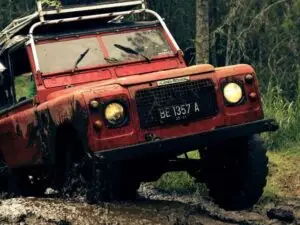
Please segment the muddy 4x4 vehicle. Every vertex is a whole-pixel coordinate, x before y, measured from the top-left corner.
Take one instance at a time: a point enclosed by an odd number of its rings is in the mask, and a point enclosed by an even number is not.
[[[164,173],[170,171],[186,171],[198,181],[206,184],[214,201],[226,209],[243,209],[254,205],[262,194],[268,172],[266,152],[257,134],[277,129],[276,121],[264,119],[257,79],[253,68],[248,65],[239,65],[217,68],[207,64],[188,67],[181,51],[163,20],[157,13],[145,8],[143,1],[111,1],[101,4],[56,10],[45,10],[38,1],[38,12],[14,21],[2,31],[0,39],[1,48],[0,127],[1,190],[24,195],[42,194],[47,186],[70,195],[77,189],[79,180],[88,186],[87,195],[89,199],[98,198],[104,200],[121,200],[134,198],[141,182],[155,181]],[[193,150],[199,151],[200,159],[190,159],[186,153]]]

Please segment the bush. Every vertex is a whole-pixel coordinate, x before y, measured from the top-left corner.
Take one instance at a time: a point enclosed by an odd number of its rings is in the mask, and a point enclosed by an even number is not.
[[[281,89],[277,86],[273,87],[274,88],[269,88],[267,92],[263,96],[263,100],[265,116],[267,118],[275,118],[278,123],[279,123],[280,127],[279,131],[272,133],[267,133],[263,135],[266,142],[267,146],[270,150],[282,150],[288,148],[296,143],[300,141],[300,95],[298,98],[298,90],[294,101],[290,101],[285,98],[283,94]]]

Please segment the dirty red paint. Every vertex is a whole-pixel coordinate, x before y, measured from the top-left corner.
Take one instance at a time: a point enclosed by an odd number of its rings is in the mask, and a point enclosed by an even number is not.
[[[219,68],[215,68],[211,65],[202,65],[186,67],[181,54],[153,59],[151,62],[132,62],[121,65],[109,65],[91,68],[86,68],[74,74],[67,72],[62,72],[55,74],[42,74],[36,71],[30,46],[28,46],[27,51],[31,62],[31,66],[37,86],[37,95],[34,103],[30,102],[26,105],[12,109],[0,117],[0,150],[3,154],[6,161],[10,167],[18,167],[45,163],[44,153],[53,151],[55,137],[50,138],[49,134],[66,121],[73,122],[76,130],[85,134],[87,142],[83,144],[87,150],[94,152],[145,142],[145,134],[151,133],[163,139],[212,130],[218,127],[228,126],[263,119],[263,114],[257,80],[253,68],[248,65],[239,65]],[[184,76],[190,76],[190,80],[212,79],[215,86],[219,111],[215,117],[182,124],[159,126],[149,129],[141,129],[135,99],[135,94],[137,90],[157,87],[157,81]],[[104,123],[104,119],[101,113],[90,110],[89,102],[96,99],[101,102],[117,99],[122,99],[128,103],[129,107],[130,121],[123,127],[112,129],[104,126],[100,131],[94,130],[93,123],[99,120]],[[253,91],[258,96],[257,100],[249,101],[242,105],[231,107],[225,105],[221,86],[225,79],[237,79],[244,85],[246,99]],[[249,74],[253,74],[254,80],[253,84],[247,84],[244,77]]]

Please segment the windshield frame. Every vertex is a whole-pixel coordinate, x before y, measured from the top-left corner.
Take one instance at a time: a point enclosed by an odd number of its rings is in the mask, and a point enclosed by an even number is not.
[[[160,59],[171,58],[177,57],[177,51],[175,47],[163,28],[163,27],[155,25],[152,26],[143,27],[137,28],[127,28],[117,29],[113,31],[106,31],[94,33],[81,33],[80,35],[76,34],[68,35],[58,38],[44,39],[36,39],[36,45],[50,43],[62,42],[72,40],[89,38],[96,37],[99,43],[100,48],[104,55],[108,55],[108,51],[104,43],[102,38],[105,36],[112,35],[118,33],[128,33],[140,31],[145,31],[153,29],[156,29],[160,31],[164,39],[169,46],[173,54],[167,54],[159,56],[154,56],[150,61],[155,61]],[[102,68],[122,66],[122,65],[146,63],[149,64],[148,60],[139,59],[127,61],[125,60],[118,63],[109,63],[99,64],[94,66],[80,67],[76,69],[76,73],[88,70],[102,69]],[[42,71],[35,71],[40,72],[42,77],[52,76],[62,74],[67,74],[71,75],[74,73],[73,68],[69,68],[71,69],[66,70],[50,72],[46,73],[42,73]]]

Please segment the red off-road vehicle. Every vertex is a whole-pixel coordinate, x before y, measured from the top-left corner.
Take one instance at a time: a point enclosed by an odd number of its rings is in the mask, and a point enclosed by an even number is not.
[[[146,9],[142,0],[130,1],[118,1],[74,8],[62,8],[58,10],[44,10],[38,1],[38,12],[14,21],[1,32],[0,41],[1,51],[0,82],[0,148],[1,190],[23,195],[42,194],[47,186],[71,194],[77,187],[76,178],[88,185],[88,197],[106,200],[133,199],[141,182],[155,181],[164,173],[170,171],[186,171],[198,181],[204,182],[210,190],[211,197],[221,206],[228,209],[243,209],[254,205],[262,194],[268,172],[266,152],[257,134],[268,131],[274,131],[278,128],[275,121],[264,119],[257,78],[252,67],[248,65],[237,65],[218,68],[208,65],[187,66],[182,52],[162,19],[156,12]],[[185,153],[194,150],[200,151],[200,159],[189,159]],[[29,81],[31,93],[26,93]]]

